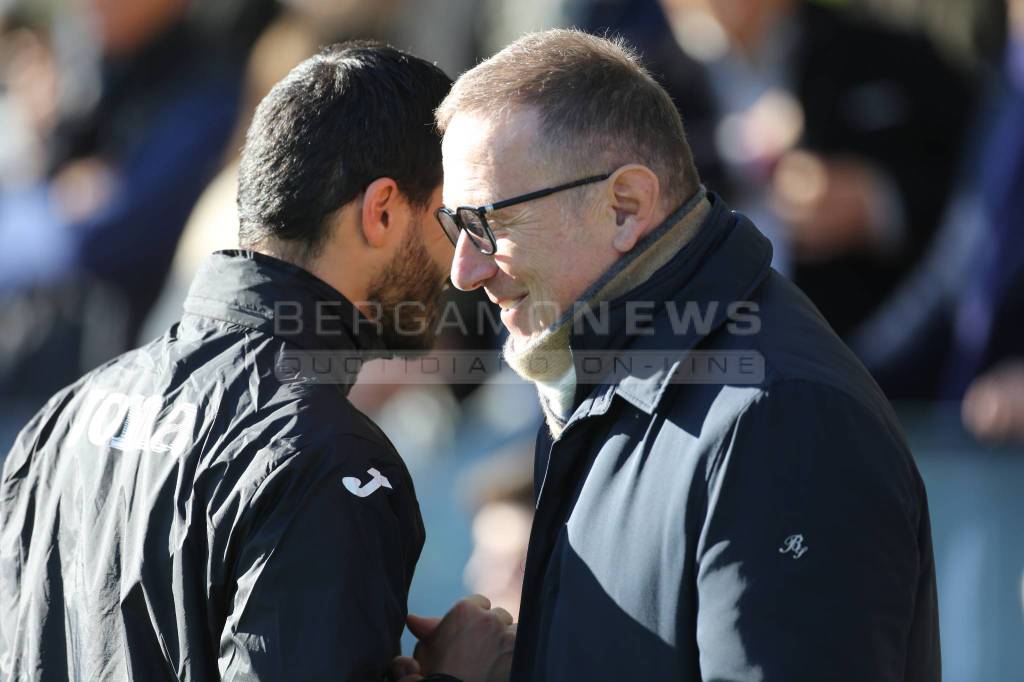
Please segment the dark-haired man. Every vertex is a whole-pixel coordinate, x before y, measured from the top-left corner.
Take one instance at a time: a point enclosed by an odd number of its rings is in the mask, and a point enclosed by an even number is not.
[[[239,200],[241,249],[213,254],[194,281],[181,321],[156,341],[110,362],[54,396],[22,432],[4,465],[0,504],[0,675],[4,679],[380,680],[398,650],[410,581],[425,537],[412,482],[399,456],[380,430],[348,402],[346,395],[361,361],[397,349],[425,348],[430,343],[432,308],[443,284],[450,247],[429,221],[440,202],[440,143],[431,114],[450,88],[449,78],[433,65],[385,46],[351,43],[327,50],[296,67],[259,105],[241,158]],[[462,605],[464,641],[476,661],[505,641],[511,617],[478,600]],[[436,670],[473,677],[457,652]]]
[[[443,131],[444,200],[438,219],[456,247],[451,281],[463,290],[482,288],[499,307],[509,334],[505,355],[516,370],[536,383],[548,422],[539,437],[535,462],[536,511],[529,544],[512,675],[514,681],[661,680],[753,682],[890,681],[935,682],[940,678],[934,567],[925,490],[891,407],[864,369],[800,292],[770,267],[772,248],[751,222],[702,187],[674,103],[623,45],[575,31],[551,31],[524,37],[461,76],[437,113]],[[428,633],[418,654],[425,669],[459,637]]]

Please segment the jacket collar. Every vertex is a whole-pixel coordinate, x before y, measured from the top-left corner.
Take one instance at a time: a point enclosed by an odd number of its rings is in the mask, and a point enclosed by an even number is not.
[[[302,268],[257,252],[242,250],[225,250],[213,253],[202,265],[191,285],[184,307],[186,313],[233,323],[269,334],[303,350],[331,350],[360,351],[364,360],[387,355],[377,324],[362,315],[356,307],[334,288]]]
[[[610,304],[611,333],[599,335],[584,332],[573,337],[572,348],[585,358],[587,351],[620,350],[624,352],[667,351],[670,361],[655,363],[649,368],[633,371],[596,389],[581,383],[586,395],[571,421],[606,412],[615,394],[643,411],[652,415],[673,375],[678,371],[686,353],[727,322],[730,302],[745,301],[769,274],[772,254],[771,244],[744,215],[732,212],[721,198],[711,192],[712,209],[697,235],[672,259],[646,282]],[[626,309],[629,301],[649,301],[655,304],[652,332],[642,335],[626,334]],[[670,300],[680,312],[688,305],[710,316],[710,323],[702,327],[691,323],[678,332],[673,326],[674,319],[667,311]]]

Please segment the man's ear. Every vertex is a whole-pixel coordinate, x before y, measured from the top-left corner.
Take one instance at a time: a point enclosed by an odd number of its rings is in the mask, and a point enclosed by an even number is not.
[[[635,246],[636,242],[648,232],[652,225],[660,199],[660,185],[657,175],[648,167],[638,164],[630,164],[617,169],[609,179],[610,204],[609,209],[614,212],[615,225],[612,246],[621,253],[627,253]]]
[[[364,240],[371,248],[380,248],[386,246],[395,235],[401,220],[400,214],[407,209],[395,181],[387,177],[382,177],[370,183],[363,194],[361,212],[361,229]]]

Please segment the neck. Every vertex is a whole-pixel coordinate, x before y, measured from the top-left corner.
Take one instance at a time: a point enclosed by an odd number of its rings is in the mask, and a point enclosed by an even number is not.
[[[356,268],[340,266],[330,256],[329,249],[325,248],[315,255],[310,255],[308,251],[291,243],[276,239],[267,239],[251,248],[255,251],[282,260],[305,270],[332,287],[358,308],[363,315],[370,317],[374,310],[368,301],[368,288],[365,282],[360,282],[352,271]]]
[[[328,284],[346,298],[366,317],[373,319],[373,308],[368,299],[368,288],[365,282],[356,281],[351,272],[351,268],[339,267],[328,259],[321,256],[310,261],[307,266],[301,266]]]

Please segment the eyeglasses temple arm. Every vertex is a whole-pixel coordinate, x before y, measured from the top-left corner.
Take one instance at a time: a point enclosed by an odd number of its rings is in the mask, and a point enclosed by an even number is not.
[[[602,181],[608,178],[612,174],[609,173],[605,174],[592,176],[561,185],[554,187],[540,190],[482,207],[484,211],[492,211],[499,210],[503,208],[548,196],[555,193],[592,183]]]

